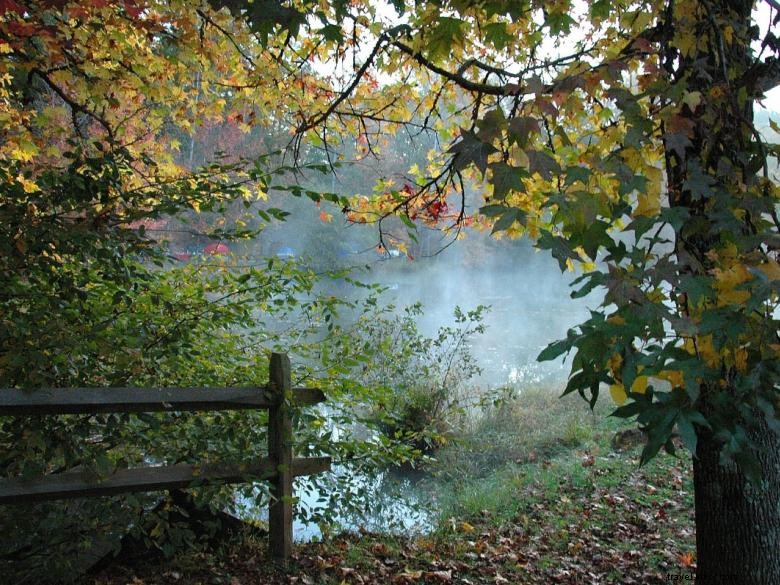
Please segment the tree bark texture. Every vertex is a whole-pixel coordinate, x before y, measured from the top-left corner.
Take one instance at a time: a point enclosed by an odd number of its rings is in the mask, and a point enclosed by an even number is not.
[[[743,585],[780,585],[780,438],[765,425],[751,432],[756,454],[765,475],[760,483],[751,483],[735,464],[721,465],[719,461],[720,444],[707,429],[699,433],[697,452],[694,462],[695,510],[697,541],[697,564],[696,585],[738,584]]]

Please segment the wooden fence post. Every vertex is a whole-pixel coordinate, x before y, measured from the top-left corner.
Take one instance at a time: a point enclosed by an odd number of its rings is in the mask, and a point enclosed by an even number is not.
[[[276,479],[272,482],[271,491],[272,500],[269,506],[269,548],[271,556],[283,560],[288,559],[292,551],[293,498],[292,447],[292,425],[289,400],[291,396],[291,370],[289,357],[285,354],[272,353],[270,363],[270,388],[275,394],[276,404],[269,409],[268,433],[268,448],[269,456],[277,471]]]

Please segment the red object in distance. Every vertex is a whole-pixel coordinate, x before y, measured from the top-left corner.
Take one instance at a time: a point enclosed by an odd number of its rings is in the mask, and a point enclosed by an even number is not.
[[[205,246],[203,250],[204,254],[219,255],[230,255],[230,248],[225,243],[219,242],[217,243],[212,243]]]

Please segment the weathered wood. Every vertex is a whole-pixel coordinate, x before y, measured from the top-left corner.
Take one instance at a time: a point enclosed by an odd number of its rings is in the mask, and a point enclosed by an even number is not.
[[[318,404],[326,399],[320,389],[291,388],[291,370],[288,355],[275,353],[271,356],[269,385],[263,387],[223,388],[55,388],[32,390],[0,389],[0,416],[78,414],[127,412],[206,411],[250,409],[268,409],[268,458],[237,466],[211,465],[178,465],[119,470],[101,481],[82,471],[73,471],[26,480],[16,479],[0,479],[0,504],[16,503],[52,499],[111,495],[123,492],[165,490],[187,487],[199,482],[241,483],[251,479],[272,480],[271,490],[272,500],[269,507],[269,546],[272,557],[286,560],[292,553],[293,502],[293,480],[294,476],[318,473],[330,469],[330,457],[293,459],[291,406]]]
[[[330,470],[332,462],[332,458],[328,456],[323,457],[293,458],[292,463],[292,474],[294,477],[318,474]]]
[[[165,490],[188,487],[197,482],[242,483],[251,479],[260,480],[273,479],[277,474],[275,462],[268,458],[263,459],[240,466],[179,464],[169,466],[122,469],[102,480],[98,480],[92,475],[85,472],[68,472],[39,477],[30,480],[12,479],[0,479],[0,504],[24,503],[52,499],[103,496],[120,493]],[[331,457],[314,458],[302,458],[293,460],[291,466],[293,476],[314,474],[330,469]]]
[[[81,388],[67,389],[57,388],[32,390],[10,389],[0,389],[0,415],[33,415],[86,414],[120,412],[208,411],[250,409],[270,409],[279,398],[267,387],[230,387],[226,388]],[[295,388],[291,397],[295,405],[310,405],[323,402],[326,398],[320,389]]]
[[[269,548],[271,556],[283,560],[288,559],[292,552],[293,498],[293,479],[292,426],[289,399],[291,392],[291,371],[289,358],[286,354],[272,353],[270,364],[269,388],[278,398],[275,405],[269,409],[268,434],[268,448],[269,458],[274,462],[277,473],[272,481],[271,490],[272,501],[269,506]]]
[[[327,399],[324,393],[321,389],[313,388],[292,388],[292,406],[305,406],[318,404],[326,401]]]

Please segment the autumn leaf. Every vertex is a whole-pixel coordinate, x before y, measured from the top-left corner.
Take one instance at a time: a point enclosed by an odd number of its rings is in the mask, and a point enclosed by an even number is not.
[[[684,567],[689,567],[693,566],[695,562],[695,558],[694,553],[690,552],[685,552],[687,553],[682,553],[679,557],[680,564]]]

